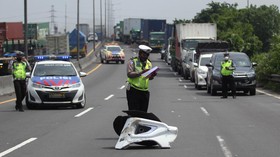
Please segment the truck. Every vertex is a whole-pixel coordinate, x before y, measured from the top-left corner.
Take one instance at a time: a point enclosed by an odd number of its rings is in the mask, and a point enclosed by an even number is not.
[[[188,62],[190,67],[188,68],[190,71],[185,73],[190,75],[191,82],[192,81],[194,81],[194,71],[195,67],[194,67],[193,63],[195,63],[194,57],[196,53],[196,48],[198,43],[200,42],[215,41],[217,38],[217,25],[214,23],[180,23],[175,25],[174,35],[175,43],[175,54],[174,61],[171,63],[176,65],[170,65],[172,66],[174,71],[178,72],[178,74],[182,75],[183,73],[183,61]]]
[[[69,34],[69,43],[70,55],[73,57],[85,57],[87,53],[87,38],[80,30],[79,33],[79,55],[81,56],[78,56],[78,43],[77,41],[78,31],[79,30],[75,29]]]
[[[125,20],[124,18],[123,32],[122,37],[122,41],[127,44],[131,44],[133,42],[137,42],[135,41],[133,40],[136,39],[140,38],[141,37],[136,37],[131,35],[131,33],[135,30],[141,30],[141,27],[142,19],[138,18],[126,18]]]
[[[46,46],[46,54],[53,54],[58,55],[62,54],[65,55],[69,55],[70,50],[69,45],[69,35],[67,34],[55,34],[53,35],[47,35],[46,38],[47,41]]]
[[[4,56],[2,55],[6,52],[9,52],[10,50],[9,51],[5,45],[4,46],[5,42],[11,41],[15,43],[17,43],[18,40],[23,40],[24,38],[23,26],[22,22],[1,22],[0,25],[0,56]],[[18,48],[20,48],[19,46]],[[14,48],[14,45],[13,46]]]
[[[79,24],[79,30],[87,37],[88,37],[90,32],[89,25],[90,24],[83,23],[81,24]]]
[[[165,42],[165,34],[166,20],[164,19],[143,19],[141,26],[142,36],[142,40],[147,41],[148,41],[149,45],[153,50],[155,53],[155,51],[158,52],[160,51]]]

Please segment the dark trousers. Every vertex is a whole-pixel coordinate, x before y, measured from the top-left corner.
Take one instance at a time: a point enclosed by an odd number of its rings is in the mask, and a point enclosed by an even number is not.
[[[22,108],[22,102],[26,95],[26,81],[24,80],[14,80],[14,85],[16,97],[16,107],[18,108]]]
[[[136,89],[132,87],[130,87],[130,90],[126,90],[126,94],[128,103],[128,109],[131,110],[135,110],[147,112],[149,103],[149,99],[150,95],[149,91],[141,91]]]
[[[222,93],[223,97],[227,97],[228,95],[228,89],[229,91],[228,86],[229,86],[232,93],[232,96],[236,96],[236,89],[234,80],[233,76],[229,75],[231,76],[222,76]]]

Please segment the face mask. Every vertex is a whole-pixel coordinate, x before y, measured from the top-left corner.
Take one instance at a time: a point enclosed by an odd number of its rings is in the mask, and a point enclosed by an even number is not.
[[[19,57],[15,60],[20,61],[21,61],[21,58]]]
[[[229,59],[228,55],[226,58],[225,56],[225,60],[229,60]]]

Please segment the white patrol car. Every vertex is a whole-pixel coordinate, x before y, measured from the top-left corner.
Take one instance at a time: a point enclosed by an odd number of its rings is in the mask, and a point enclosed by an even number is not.
[[[84,108],[86,103],[85,89],[80,77],[85,77],[86,73],[82,72],[78,72],[72,62],[69,61],[72,56],[35,56],[34,59],[36,61],[34,66],[31,72],[27,72],[27,76],[28,80],[27,86],[26,105],[28,109],[32,109],[41,106],[74,106],[78,108]]]

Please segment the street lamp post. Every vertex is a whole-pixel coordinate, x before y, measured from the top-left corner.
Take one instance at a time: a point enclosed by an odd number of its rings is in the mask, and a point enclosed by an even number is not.
[[[79,0],[77,0],[77,27],[76,25],[77,29],[76,27],[77,33],[77,59],[80,70],[81,68],[82,70],[79,59],[80,53],[80,40],[79,25]]]
[[[27,41],[28,31],[27,27],[28,29],[27,18],[27,0],[24,0],[24,24],[25,22],[24,29],[25,30],[24,33],[25,31],[24,36],[24,40],[25,54],[27,60],[28,58],[28,45]]]
[[[93,0],[93,51],[95,51],[95,37],[96,39],[95,32],[95,0]]]

